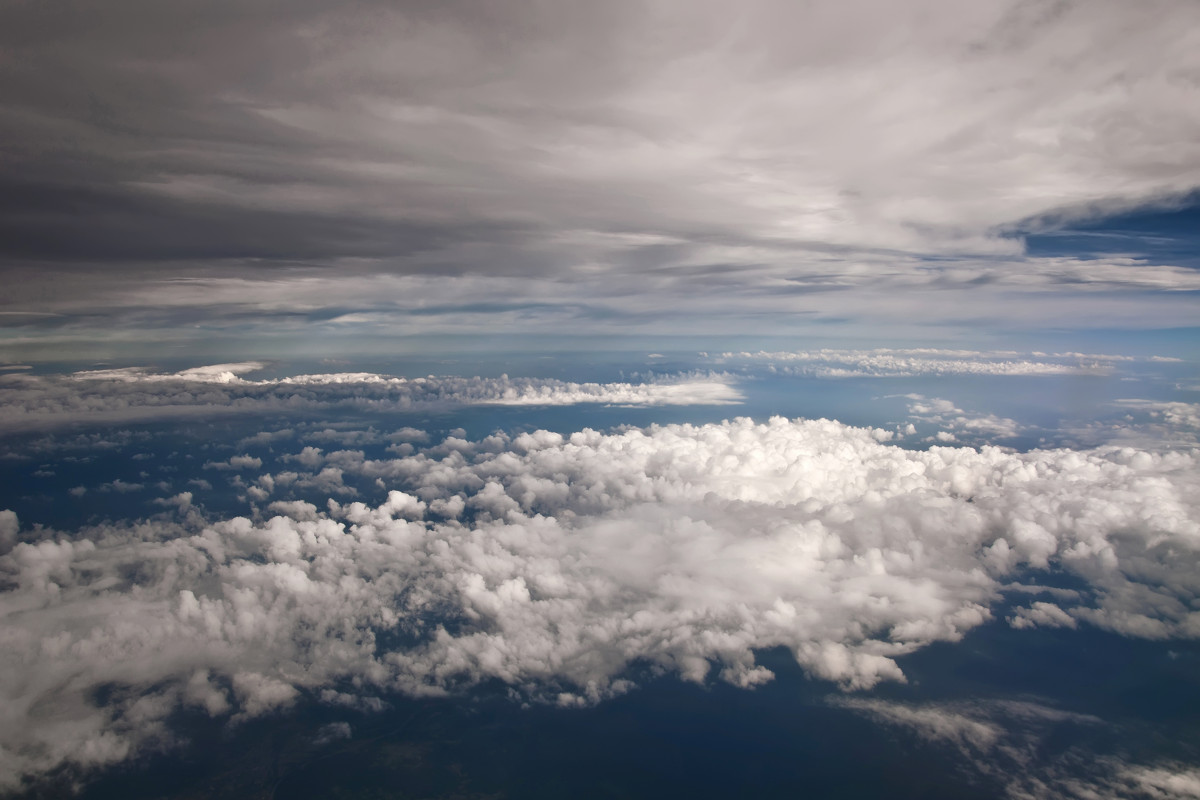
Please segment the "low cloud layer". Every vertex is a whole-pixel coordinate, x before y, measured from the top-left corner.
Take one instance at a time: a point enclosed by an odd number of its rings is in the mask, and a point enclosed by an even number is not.
[[[175,741],[167,719],[179,708],[236,721],[306,701],[376,706],[388,692],[442,695],[498,678],[527,699],[568,706],[594,702],[631,689],[631,667],[751,687],[773,676],[755,661],[755,649],[784,646],[810,675],[853,690],[906,679],[895,658],[935,641],[953,641],[994,617],[997,602],[1018,597],[1013,625],[1092,625],[1130,637],[1200,638],[1200,614],[1191,605],[1200,588],[1200,470],[1191,452],[1150,453],[1127,448],[1006,452],[994,448],[906,450],[889,443],[890,432],[778,418],[761,425],[744,419],[700,426],[676,425],[605,434],[586,429],[568,436],[542,431],[471,442],[453,438],[400,458],[379,460],[338,456],[336,469],[378,479],[391,491],[380,506],[332,500],[325,507],[279,500],[260,518],[208,518],[185,493],[163,502],[175,509],[142,523],[110,524],[72,532],[20,531],[12,515],[0,515],[11,551],[1,558],[0,772],[7,784],[64,764],[86,767],[119,761],[142,749]],[[987,745],[988,729],[965,724],[946,733],[971,747]],[[1062,571],[1074,581],[1072,590],[1031,591],[1030,574],[1052,581]]]

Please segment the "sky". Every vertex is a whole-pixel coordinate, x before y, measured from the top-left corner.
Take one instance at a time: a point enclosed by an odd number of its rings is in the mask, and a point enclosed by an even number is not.
[[[809,2],[192,2],[0,0],[0,797],[734,797],[1200,798],[1200,142],[1200,4],[1188,0]]]
[[[801,336],[874,344],[882,337],[914,343],[1018,338],[1025,332],[1152,331],[1195,327],[1194,210],[1200,167],[1195,89],[1200,9],[1187,0],[1145,2],[567,3],[155,3],[124,0],[100,8],[72,3],[6,3],[3,11],[3,184],[4,358],[107,357],[147,346],[226,351],[249,338],[281,354],[296,346],[370,349],[380,338],[454,350],[458,339],[512,339],[515,349],[551,336],[582,350],[600,336],[642,347],[650,338]]]

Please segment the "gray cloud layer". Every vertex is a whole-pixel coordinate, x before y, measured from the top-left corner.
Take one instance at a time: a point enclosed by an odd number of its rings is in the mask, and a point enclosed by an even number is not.
[[[763,425],[744,420],[699,426],[673,425],[606,435],[586,429],[566,437],[545,431],[468,442],[457,439],[394,460],[301,451],[296,460],[376,479],[393,488],[383,504],[276,502],[270,518],[205,519],[185,492],[169,500],[176,516],[65,533],[41,532],[0,558],[0,662],[0,773],[8,783],[64,763],[85,766],[117,762],[153,742],[172,742],[166,719],[179,707],[239,720],[308,699],[372,707],[381,693],[439,694],[499,678],[525,697],[566,705],[592,702],[631,689],[627,669],[636,663],[701,682],[711,675],[747,688],[773,677],[753,657],[755,648],[786,646],[809,674],[854,689],[905,678],[895,658],[935,641],[953,641],[993,617],[992,606],[1009,590],[1030,599],[1010,620],[1014,626],[1083,624],[1152,639],[1200,637],[1200,614],[1190,604],[1200,590],[1200,490],[1195,454],[1116,448],[1014,452],[949,448],[910,451],[885,443],[891,434],[832,422],[774,419]],[[1033,594],[1017,581],[1030,572],[1068,572],[1081,588]],[[966,725],[963,741],[987,744],[987,729]],[[6,544],[14,545],[17,519],[0,514]]]
[[[138,1],[66,15],[53,3],[11,6],[5,12],[6,47],[29,72],[8,77],[6,95],[16,100],[5,121],[26,157],[11,179],[33,181],[14,250],[77,259],[105,258],[390,256],[435,248],[466,225],[489,240],[531,230],[724,238],[756,238],[925,249],[933,242],[969,242],[988,250],[1004,247],[981,238],[1001,225],[1075,204],[1190,190],[1200,183],[1200,154],[1194,148],[1194,4],[1150,3],[823,4],[752,3],[734,10],[720,3],[496,4],[489,6],[357,3],[334,12],[318,4],[188,4],[166,8]],[[65,226],[83,223],[88,237],[61,237]]]
[[[1192,271],[1131,260],[1026,259],[1005,231],[1181,195],[1200,185],[1200,120],[1196,118],[1200,9],[1185,0],[1067,2],[728,3],[350,3],[154,3],[126,0],[87,10],[54,0],[0,9],[0,44],[4,49],[0,231],[12,311],[112,315],[114,307],[152,316],[166,304],[211,307],[210,288],[273,268],[273,281],[230,300],[223,311],[311,313],[311,304],[286,300],[314,277],[338,285],[333,297],[316,292],[319,309],[413,313],[438,304],[438,290],[419,281],[362,284],[375,272],[457,279],[452,295],[478,298],[484,305],[444,308],[446,314],[558,313],[573,319],[641,312],[634,295],[686,298],[692,312],[750,295],[761,310],[840,315],[856,305],[814,303],[809,295],[850,292],[868,305],[898,302],[865,289],[993,291],[1168,291],[1198,288]],[[48,264],[75,271],[71,281],[39,276]],[[54,324],[54,317],[15,317],[7,322]]]

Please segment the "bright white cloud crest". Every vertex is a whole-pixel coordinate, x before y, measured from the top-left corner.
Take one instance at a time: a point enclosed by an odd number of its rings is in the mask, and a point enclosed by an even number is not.
[[[747,688],[772,677],[753,657],[755,648],[786,646],[809,673],[853,689],[904,678],[895,658],[935,640],[955,640],[987,619],[1006,586],[1029,570],[1062,569],[1085,581],[1088,591],[1049,593],[1018,617],[1024,626],[1070,618],[1136,637],[1200,637],[1200,615],[1190,603],[1200,592],[1200,475],[1194,453],[1152,453],[1120,448],[1013,453],[994,448],[907,450],[886,443],[889,433],[830,422],[775,419],[761,425],[745,419],[700,426],[673,425],[606,435],[597,432],[498,434],[475,444],[456,439],[398,460],[343,460],[341,468],[395,487],[383,505],[280,503],[275,518],[210,521],[180,498],[177,521],[106,527],[19,544],[2,560],[0,771],[7,781],[63,763],[97,764],[120,760],[152,739],[163,740],[167,713],[182,705],[204,713],[244,718],[289,705],[302,696],[370,705],[385,692],[439,693],[496,677],[530,697],[572,706],[628,690],[629,667],[641,665],[700,681],[711,674]],[[101,708],[91,698],[102,684],[118,687]]]

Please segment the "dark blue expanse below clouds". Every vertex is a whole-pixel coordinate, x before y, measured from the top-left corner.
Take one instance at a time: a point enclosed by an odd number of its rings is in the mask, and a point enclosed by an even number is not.
[[[238,363],[16,370],[4,379],[3,481],[4,533],[4,781],[14,796],[55,796],[74,786],[85,797],[611,797],[615,796],[1192,797],[1200,787],[1197,496],[1200,375],[1193,360],[1113,353],[934,350],[926,348],[646,353],[594,360],[528,356],[524,375],[444,363],[437,377],[422,363]]]

